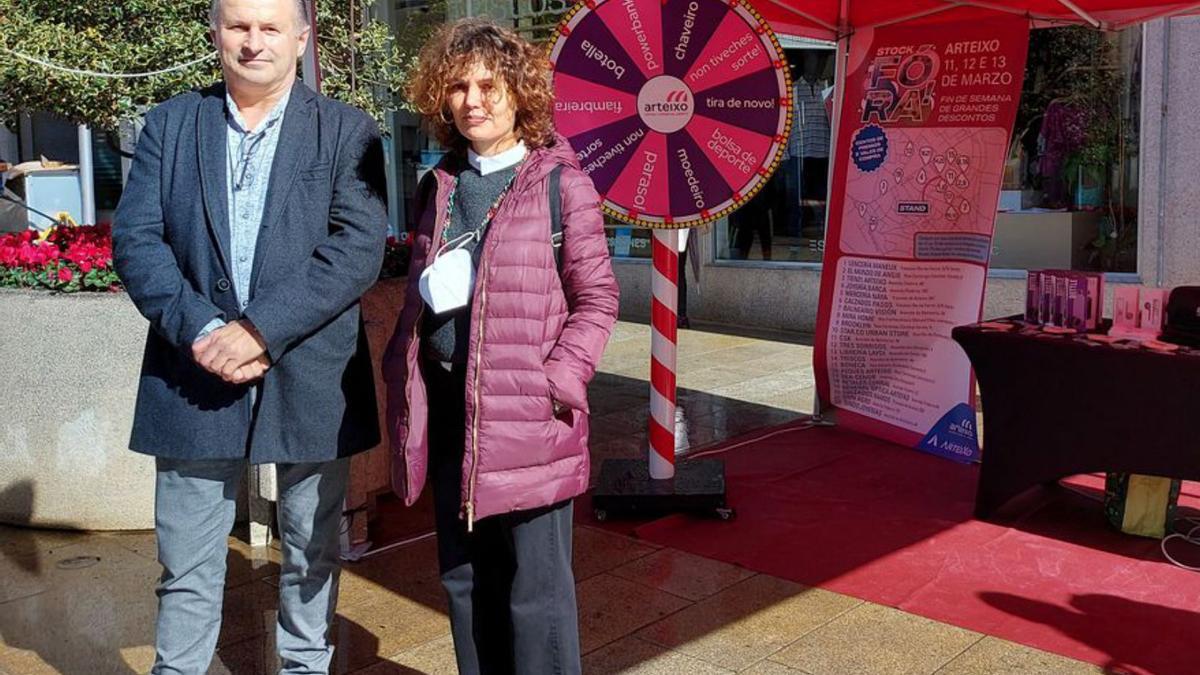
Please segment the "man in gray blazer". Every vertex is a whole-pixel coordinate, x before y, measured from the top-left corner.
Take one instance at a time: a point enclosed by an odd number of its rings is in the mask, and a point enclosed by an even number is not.
[[[220,627],[228,536],[235,517],[235,499],[248,463],[277,463],[282,561],[276,643],[286,672],[326,673],[332,654],[327,631],[335,611],[339,565],[339,527],[350,456],[379,442],[372,369],[358,301],[380,270],[387,225],[382,149],[376,126],[366,113],[315,94],[297,81],[296,67],[310,31],[305,0],[212,0],[212,30],[225,75],[221,84],[171,99],[148,113],[114,226],[114,260],[130,296],[150,323],[130,448],[157,457],[156,526],[161,574],[154,673],[203,673],[212,659]]]

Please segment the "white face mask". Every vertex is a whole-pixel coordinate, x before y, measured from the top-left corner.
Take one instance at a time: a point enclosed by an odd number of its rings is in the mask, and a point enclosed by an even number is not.
[[[419,291],[422,298],[433,311],[438,314],[464,307],[471,301],[475,275],[472,252],[463,247],[474,238],[474,233],[470,233],[460,241],[447,243],[438,253],[433,263],[423,271],[419,280]],[[445,250],[453,245],[452,250]]]

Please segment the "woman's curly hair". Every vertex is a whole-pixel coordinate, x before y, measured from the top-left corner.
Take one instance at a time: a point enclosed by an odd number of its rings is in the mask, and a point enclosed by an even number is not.
[[[406,91],[409,101],[422,116],[426,128],[441,144],[458,152],[464,152],[468,144],[449,114],[447,99],[451,85],[478,62],[492,72],[496,81],[506,93],[515,112],[515,131],[530,150],[547,146],[554,140],[553,107],[549,60],[542,50],[529,43],[511,30],[497,25],[489,19],[468,18],[441,27],[422,48],[416,69],[410,75]]]

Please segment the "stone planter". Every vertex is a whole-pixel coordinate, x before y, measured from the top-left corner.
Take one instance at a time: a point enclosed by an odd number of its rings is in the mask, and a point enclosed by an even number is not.
[[[0,289],[0,361],[5,384],[0,401],[0,522],[40,527],[97,530],[149,529],[154,526],[154,459],[127,450],[136,395],[137,380],[147,325],[125,294],[58,294]]]
[[[381,375],[382,357],[403,304],[406,278],[382,279],[362,297],[362,309],[372,357],[382,440],[379,446],[370,451],[353,456],[347,498],[347,507],[351,512],[350,531],[352,543],[364,542],[369,538],[368,521],[374,510],[377,497],[390,491],[390,459],[388,435],[385,422],[386,406],[386,388]]]
[[[38,527],[92,530],[153,529],[154,459],[127,450],[147,324],[125,294],[64,294],[0,289],[0,354],[5,386],[0,403],[0,522]],[[379,368],[382,354],[403,301],[404,279],[382,280],[363,297],[363,310],[374,363],[381,422],[386,399]],[[377,495],[388,491],[390,467],[386,441],[373,451],[354,456],[348,506],[362,509],[351,519],[356,540],[366,538],[366,515]]]

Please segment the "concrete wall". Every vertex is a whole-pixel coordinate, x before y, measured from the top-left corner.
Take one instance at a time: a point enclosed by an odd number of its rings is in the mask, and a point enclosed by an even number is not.
[[[97,530],[153,528],[154,459],[127,450],[147,324],[125,294],[87,294],[65,295],[0,289],[0,362],[4,364],[4,395],[0,399],[0,522],[31,526]]]
[[[1200,284],[1200,119],[1196,116],[1200,100],[1200,16],[1171,20],[1169,30],[1162,21],[1147,26],[1144,52],[1143,109],[1143,127],[1141,137],[1141,174],[1139,268],[1143,283],[1168,287],[1187,284]],[[1166,96],[1164,100],[1163,60],[1165,51],[1170,65],[1166,73]]]
[[[1143,67],[1138,274],[1110,275],[1106,286],[1109,306],[1113,287],[1124,283],[1166,287],[1200,283],[1200,118],[1194,114],[1200,105],[1200,18],[1172,19],[1168,49],[1168,97],[1166,113],[1162,114],[1164,21],[1147,25],[1144,44]],[[812,333],[815,329],[820,276],[819,266],[728,262],[714,260],[714,237],[710,231],[702,237],[705,263],[699,292],[690,284],[689,315],[696,320],[732,325]],[[615,266],[622,289],[622,317],[643,320],[649,315],[649,264],[645,261],[621,261]],[[989,274],[983,316],[996,317],[1023,312],[1025,280],[1020,272],[997,270]],[[1163,203],[1161,222],[1159,218],[1160,190]]]

